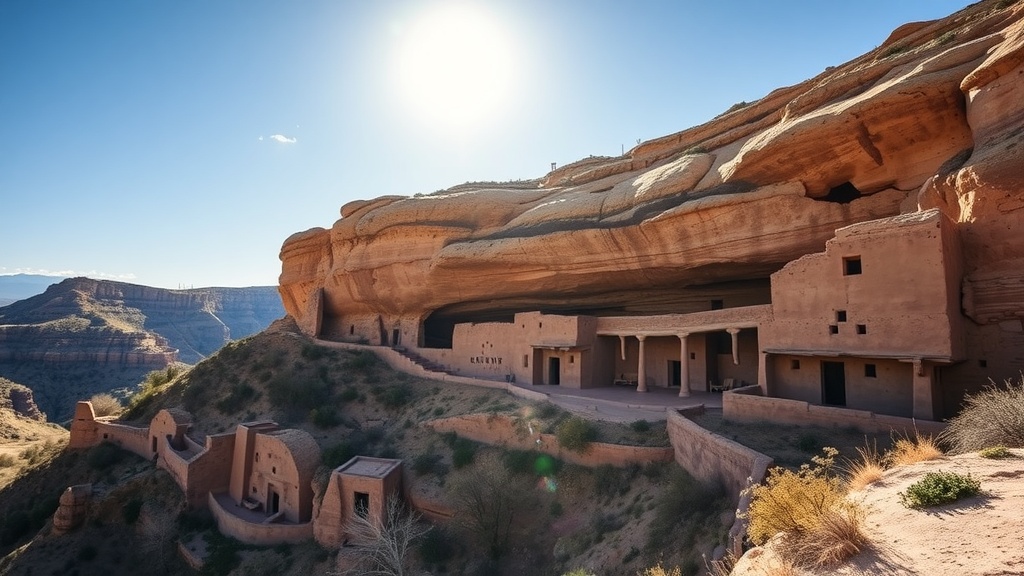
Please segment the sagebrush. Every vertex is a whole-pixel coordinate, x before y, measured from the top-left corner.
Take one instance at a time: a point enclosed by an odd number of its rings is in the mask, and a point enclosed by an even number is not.
[[[915,509],[940,505],[954,502],[958,500],[976,495],[980,492],[980,481],[969,474],[963,475],[957,473],[940,471],[927,473],[924,477],[908,487],[907,491],[899,494],[901,503],[906,507]]]
[[[1002,446],[1010,448],[1024,448],[1024,375],[1016,382],[1009,380],[998,386],[993,382],[979,393],[966,397],[962,412],[950,421],[948,426],[939,437],[941,442],[949,447],[950,452],[957,454],[972,452],[994,446]]]

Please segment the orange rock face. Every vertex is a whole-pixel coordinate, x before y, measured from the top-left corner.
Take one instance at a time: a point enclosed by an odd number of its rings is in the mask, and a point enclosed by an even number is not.
[[[1024,138],[1024,5],[1001,6],[986,0],[939,21],[903,26],[876,50],[796,86],[779,89],[759,101],[694,128],[641,144],[621,158],[591,158],[560,168],[540,181],[519,186],[479,184],[419,197],[389,197],[350,203],[330,230],[314,229],[292,235],[282,246],[280,291],[287,311],[306,332],[373,341],[395,324],[483,320],[526,310],[621,314],[688,311],[707,291],[733,293],[743,305],[768,302],[767,276],[791,260],[820,250],[840,226],[938,206],[959,225],[967,264],[964,311],[981,326],[1020,321],[1024,308]]]

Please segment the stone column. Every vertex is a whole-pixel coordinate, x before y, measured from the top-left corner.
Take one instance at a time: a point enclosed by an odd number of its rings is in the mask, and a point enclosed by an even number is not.
[[[638,335],[637,338],[639,342],[639,347],[638,374],[637,379],[638,381],[637,392],[647,392],[645,364],[645,335]]]
[[[626,345],[625,336],[621,335],[618,336],[620,343],[621,359],[626,361]]]
[[[770,363],[769,358],[770,354],[765,352],[759,352],[758,379],[758,384],[761,389],[762,396],[770,397],[767,373],[768,367]]]
[[[689,368],[688,333],[681,333],[676,336],[680,339],[680,386],[679,397],[690,397],[689,382]]]
[[[932,368],[924,363],[922,360],[915,359],[913,362],[913,417],[917,419],[926,420],[935,420],[933,389]]]
[[[726,331],[730,334],[732,343],[732,353],[734,365],[739,365],[738,334],[741,330],[737,328],[727,328]]]

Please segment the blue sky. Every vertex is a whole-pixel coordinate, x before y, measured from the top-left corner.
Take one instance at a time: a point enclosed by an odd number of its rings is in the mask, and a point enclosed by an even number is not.
[[[277,283],[279,247],[290,234],[318,226],[331,227],[344,203],[384,195],[426,193],[468,181],[543,177],[552,162],[563,164],[591,155],[616,155],[642,141],[703,123],[736,102],[756,100],[776,88],[801,81],[877,47],[900,23],[944,17],[968,4],[962,0],[904,0],[740,2],[562,0],[470,1],[382,0],[215,0],[91,1],[7,0],[0,4],[0,274],[54,272],[110,278],[159,287],[272,285]]]

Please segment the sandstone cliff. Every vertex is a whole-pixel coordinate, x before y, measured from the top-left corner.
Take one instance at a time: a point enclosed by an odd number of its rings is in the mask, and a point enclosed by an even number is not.
[[[642,143],[622,158],[593,158],[559,168],[529,188],[475,186],[421,197],[385,197],[346,204],[331,230],[315,229],[293,235],[282,246],[281,293],[287,310],[308,332],[312,327],[310,299],[324,288],[324,331],[346,332],[350,320],[410,318],[423,321],[470,320],[525,310],[604,312],[687,311],[687,296],[707,286],[764,279],[786,262],[818,250],[843,225],[938,205],[965,227],[971,281],[1018,269],[1024,250],[1017,237],[1024,211],[1021,134],[1024,129],[1024,41],[1023,6],[980,2],[939,21],[903,26],[875,50],[798,85],[778,89],[758,101],[699,126]],[[1019,283],[975,286],[974,297],[986,320],[1016,318],[1024,305]],[[765,294],[754,289],[750,299],[763,299]]]
[[[58,420],[69,415],[75,398],[67,398],[68,394],[88,395],[93,392],[132,386],[147,372],[165,367],[174,362],[196,363],[229,341],[258,332],[283,315],[280,299],[273,287],[168,290],[117,282],[75,278],[51,286],[42,294],[16,302],[0,309],[0,373],[34,388],[43,411]]]
[[[331,229],[316,228],[292,235],[281,247],[280,291],[286,310],[307,333],[320,332],[330,338],[356,338],[385,342],[392,327],[412,324],[423,345],[445,345],[453,323],[508,318],[516,311],[538,310],[599,315],[696,311],[713,294],[726,294],[727,306],[767,303],[767,276],[801,255],[820,251],[837,227],[938,206],[959,226],[966,262],[963,309],[972,321],[972,357],[999,356],[997,374],[1024,363],[1024,353],[996,354],[995,350],[1022,349],[1024,306],[1024,126],[1024,4],[991,0],[972,5],[946,18],[902,26],[873,51],[797,85],[776,90],[756,102],[689,129],[643,143],[619,158],[591,158],[553,170],[540,183],[514,188],[481,184],[418,197],[389,196],[346,204]]]
[[[0,377],[0,410],[9,410],[21,417],[39,421],[46,421],[45,415],[41,413],[34,401],[32,390],[22,385],[16,383],[4,378]]]

